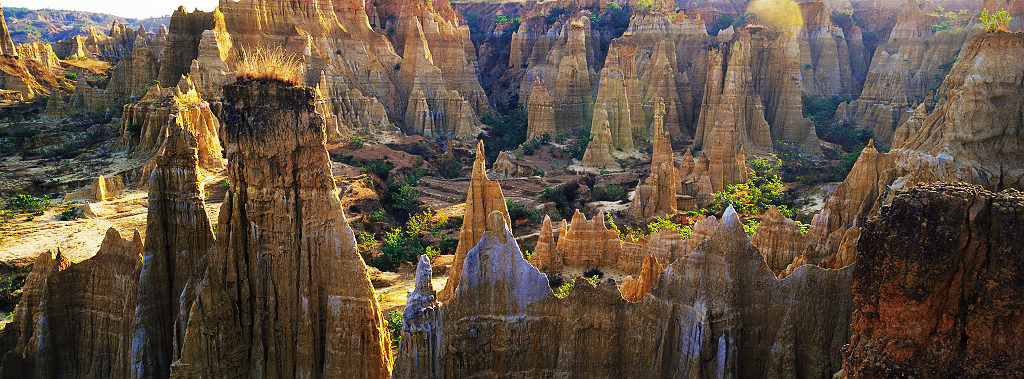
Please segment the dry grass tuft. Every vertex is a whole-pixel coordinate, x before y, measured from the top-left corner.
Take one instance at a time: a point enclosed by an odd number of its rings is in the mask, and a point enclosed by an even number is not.
[[[280,48],[271,49],[263,48],[247,49],[243,48],[237,58],[236,71],[236,77],[237,81],[258,80],[275,80],[298,86],[302,83],[300,61],[295,55],[287,54]]]

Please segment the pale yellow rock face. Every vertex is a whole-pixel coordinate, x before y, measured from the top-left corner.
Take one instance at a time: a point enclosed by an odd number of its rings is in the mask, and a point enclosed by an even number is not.
[[[799,151],[814,158],[820,158],[822,154],[820,142],[817,138],[813,122],[802,115],[800,60],[800,46],[798,41],[796,28],[779,30],[753,28],[749,27],[736,34],[742,38],[749,31],[751,36],[751,51],[758,54],[751,56],[751,70],[755,85],[755,91],[760,95],[764,108],[764,118],[771,127],[771,140],[791,145]]]
[[[488,178],[486,174],[484,144],[482,140],[477,143],[476,158],[474,162],[470,184],[466,200],[462,226],[459,235],[459,242],[456,248],[454,261],[450,269],[449,278],[444,288],[438,295],[438,300],[442,302],[450,301],[454,297],[456,289],[459,285],[460,276],[467,253],[480,239],[484,232],[485,220],[491,212],[497,211],[504,215],[505,224],[510,224],[506,202],[499,183]]]
[[[125,185],[121,177],[117,176],[107,177],[100,175],[84,188],[77,191],[72,192],[65,195],[64,201],[82,200],[89,201],[108,201],[116,199],[121,193],[125,189]]]
[[[180,358],[171,365],[171,377],[243,376],[256,372],[266,376],[324,377],[328,376],[384,378],[390,376],[391,362],[389,339],[362,259],[358,253],[353,232],[344,215],[331,173],[326,146],[326,117],[315,112],[315,90],[307,87],[292,87],[274,82],[247,82],[224,87],[225,107],[222,113],[231,187],[219,216],[217,244],[208,254],[209,268],[197,287],[198,292],[189,314]]]
[[[853,97],[859,94],[866,72],[865,53],[860,28],[856,25],[834,25],[830,19],[831,9],[821,0],[799,3],[803,24],[799,32],[801,89],[805,93],[826,97],[837,96]],[[837,10],[850,8],[838,8]]]
[[[600,213],[593,218],[588,220],[585,215],[576,210],[569,224],[564,228],[559,236],[555,254],[560,261],[561,266],[581,268],[606,267],[614,267],[617,263],[621,254],[622,246],[617,233],[606,226],[604,213]]]
[[[26,59],[33,59],[39,62],[45,67],[51,69],[61,68],[60,61],[54,52],[50,44],[39,42],[34,42],[32,43],[26,43],[17,45],[16,48],[19,57]]]
[[[754,83],[750,67],[751,37],[749,33],[737,33],[733,40],[726,48],[728,52],[726,61],[726,51],[714,48],[708,52],[708,74],[694,141],[695,146],[708,150],[713,149],[716,145],[736,150],[743,147],[754,153],[768,153],[773,150],[770,128],[765,116],[761,98],[754,90]]]
[[[556,250],[556,244],[552,224],[550,217],[546,215],[541,227],[538,239],[533,252],[529,260],[530,264],[544,272],[551,270],[556,271],[561,269],[561,259],[557,259]]]
[[[15,318],[4,330],[4,341],[17,341],[13,350],[6,352],[1,364],[5,376],[18,377],[89,377],[128,378],[130,365],[129,352],[132,340],[132,324],[141,265],[142,241],[137,230],[131,240],[124,239],[112,227],[107,233],[96,256],[78,263],[72,263],[59,254],[43,253],[37,260],[23,290],[25,294],[16,309]]]
[[[620,166],[615,160],[613,155],[615,150],[608,121],[606,120],[599,123],[596,128],[592,130],[592,140],[589,142],[581,163],[584,167],[599,168],[599,169],[612,168],[619,168]]]
[[[0,54],[5,55],[18,56],[18,50],[16,49],[11,37],[10,33],[7,27],[6,21],[5,19],[0,21]],[[0,8],[0,18],[3,18],[2,8]]]

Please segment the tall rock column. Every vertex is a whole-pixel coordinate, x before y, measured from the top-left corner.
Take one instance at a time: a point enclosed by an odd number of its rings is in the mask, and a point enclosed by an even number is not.
[[[681,194],[681,182],[678,171],[675,166],[669,132],[665,131],[663,127],[666,103],[659,97],[655,103],[654,134],[654,140],[651,167],[651,174],[646,181],[637,187],[630,206],[626,212],[636,221],[642,222],[655,217],[674,214],[677,210],[676,196]]]
[[[288,86],[276,81],[249,81],[224,87],[225,105],[222,115],[231,185],[218,222],[218,242],[209,255],[210,265],[189,315],[181,358],[172,365],[172,377],[341,377],[382,378],[390,376],[391,361],[389,340],[363,261],[357,251],[354,234],[345,217],[336,192],[326,148],[326,117],[315,112],[316,96],[313,88]]]
[[[506,202],[499,183],[488,179],[486,174],[484,145],[483,141],[479,141],[477,145],[476,158],[474,162],[471,179],[466,201],[463,222],[459,235],[459,240],[449,278],[443,290],[438,296],[438,300],[442,302],[450,301],[454,296],[460,280],[462,268],[466,255],[477,243],[483,234],[487,217],[490,212],[497,211],[504,215],[505,224],[510,225]]]
[[[170,363],[179,357],[182,346],[188,311],[195,297],[195,277],[201,277],[206,267],[206,254],[213,245],[214,237],[203,203],[203,188],[197,174],[199,169],[198,139],[180,124],[172,122],[168,127],[163,154],[156,158],[156,166],[150,174],[146,242],[143,250],[142,269],[139,281],[139,300],[135,312],[134,337],[132,341],[132,375],[137,377],[164,378],[170,375]]]
[[[2,8],[0,8],[0,54],[4,55],[13,56],[18,56],[17,52],[7,26],[3,13]]]

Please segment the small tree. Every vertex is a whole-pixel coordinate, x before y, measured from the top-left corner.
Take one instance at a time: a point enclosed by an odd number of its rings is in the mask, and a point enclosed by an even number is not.
[[[980,20],[983,24],[982,28],[987,32],[1004,31],[1009,31],[1007,28],[1012,18],[1007,11],[1003,10],[996,11],[993,15],[988,9],[983,9],[981,13]]]

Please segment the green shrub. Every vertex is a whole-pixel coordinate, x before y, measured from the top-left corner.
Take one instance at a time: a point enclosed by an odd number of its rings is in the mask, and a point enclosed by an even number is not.
[[[531,224],[538,224],[543,222],[544,214],[542,211],[534,209],[529,209],[523,204],[517,201],[508,198],[505,203],[509,213],[510,221],[514,224],[519,220],[525,220]]]
[[[358,148],[362,147],[365,142],[365,141],[361,136],[354,134],[349,137],[352,147],[357,148]]]
[[[750,237],[751,237],[756,233],[756,229],[757,229],[760,223],[759,221],[751,219],[752,220],[747,220],[743,225],[745,233]]]
[[[437,170],[438,174],[443,178],[448,179],[453,179],[459,176],[462,170],[465,165],[461,160],[453,160],[440,166]]]
[[[41,197],[37,197],[27,194],[19,194],[5,200],[5,206],[8,210],[17,211],[24,213],[42,214],[52,203],[48,195],[44,195]]]
[[[987,8],[982,10],[980,17],[980,20],[983,24],[982,29],[988,32],[1003,31],[1008,31],[1009,22],[1013,19],[1006,10],[1000,10],[990,14],[990,12]]]
[[[591,199],[595,201],[621,201],[627,198],[627,191],[617,184],[610,183],[602,186],[595,186],[592,191],[591,195]]]
[[[364,173],[371,173],[375,175],[382,180],[387,180],[390,172],[394,167],[390,162],[374,159],[364,165],[360,167],[360,171]]]
[[[749,161],[748,180],[744,183],[737,184],[728,186],[726,190],[714,194],[715,202],[707,207],[711,211],[720,215],[731,204],[740,214],[762,214],[771,206],[777,206],[780,212],[791,218],[795,217],[794,213],[781,203],[785,195],[785,187],[780,176],[775,169],[782,163],[774,154],[767,158],[755,157]]]
[[[555,295],[559,298],[564,298],[570,291],[574,286],[575,280],[570,280],[563,283],[557,287],[555,291]]]
[[[397,349],[399,345],[403,323],[403,313],[399,311],[392,311],[387,314],[385,318],[390,336],[392,349]]]
[[[79,213],[76,208],[72,208],[65,211],[61,213],[60,217],[59,215],[59,220],[64,221],[70,221],[75,219],[78,218]]]
[[[72,80],[77,80],[78,76],[77,74],[73,73],[66,73],[65,76],[65,78]]]
[[[30,265],[22,268],[16,268],[11,274],[0,279],[0,309],[7,311],[13,310],[19,301],[22,294],[21,290],[24,285],[26,280],[32,269]]]
[[[604,276],[603,272],[598,268],[594,267],[589,269],[584,272],[583,277],[588,278],[596,277],[599,278],[603,278]]]

